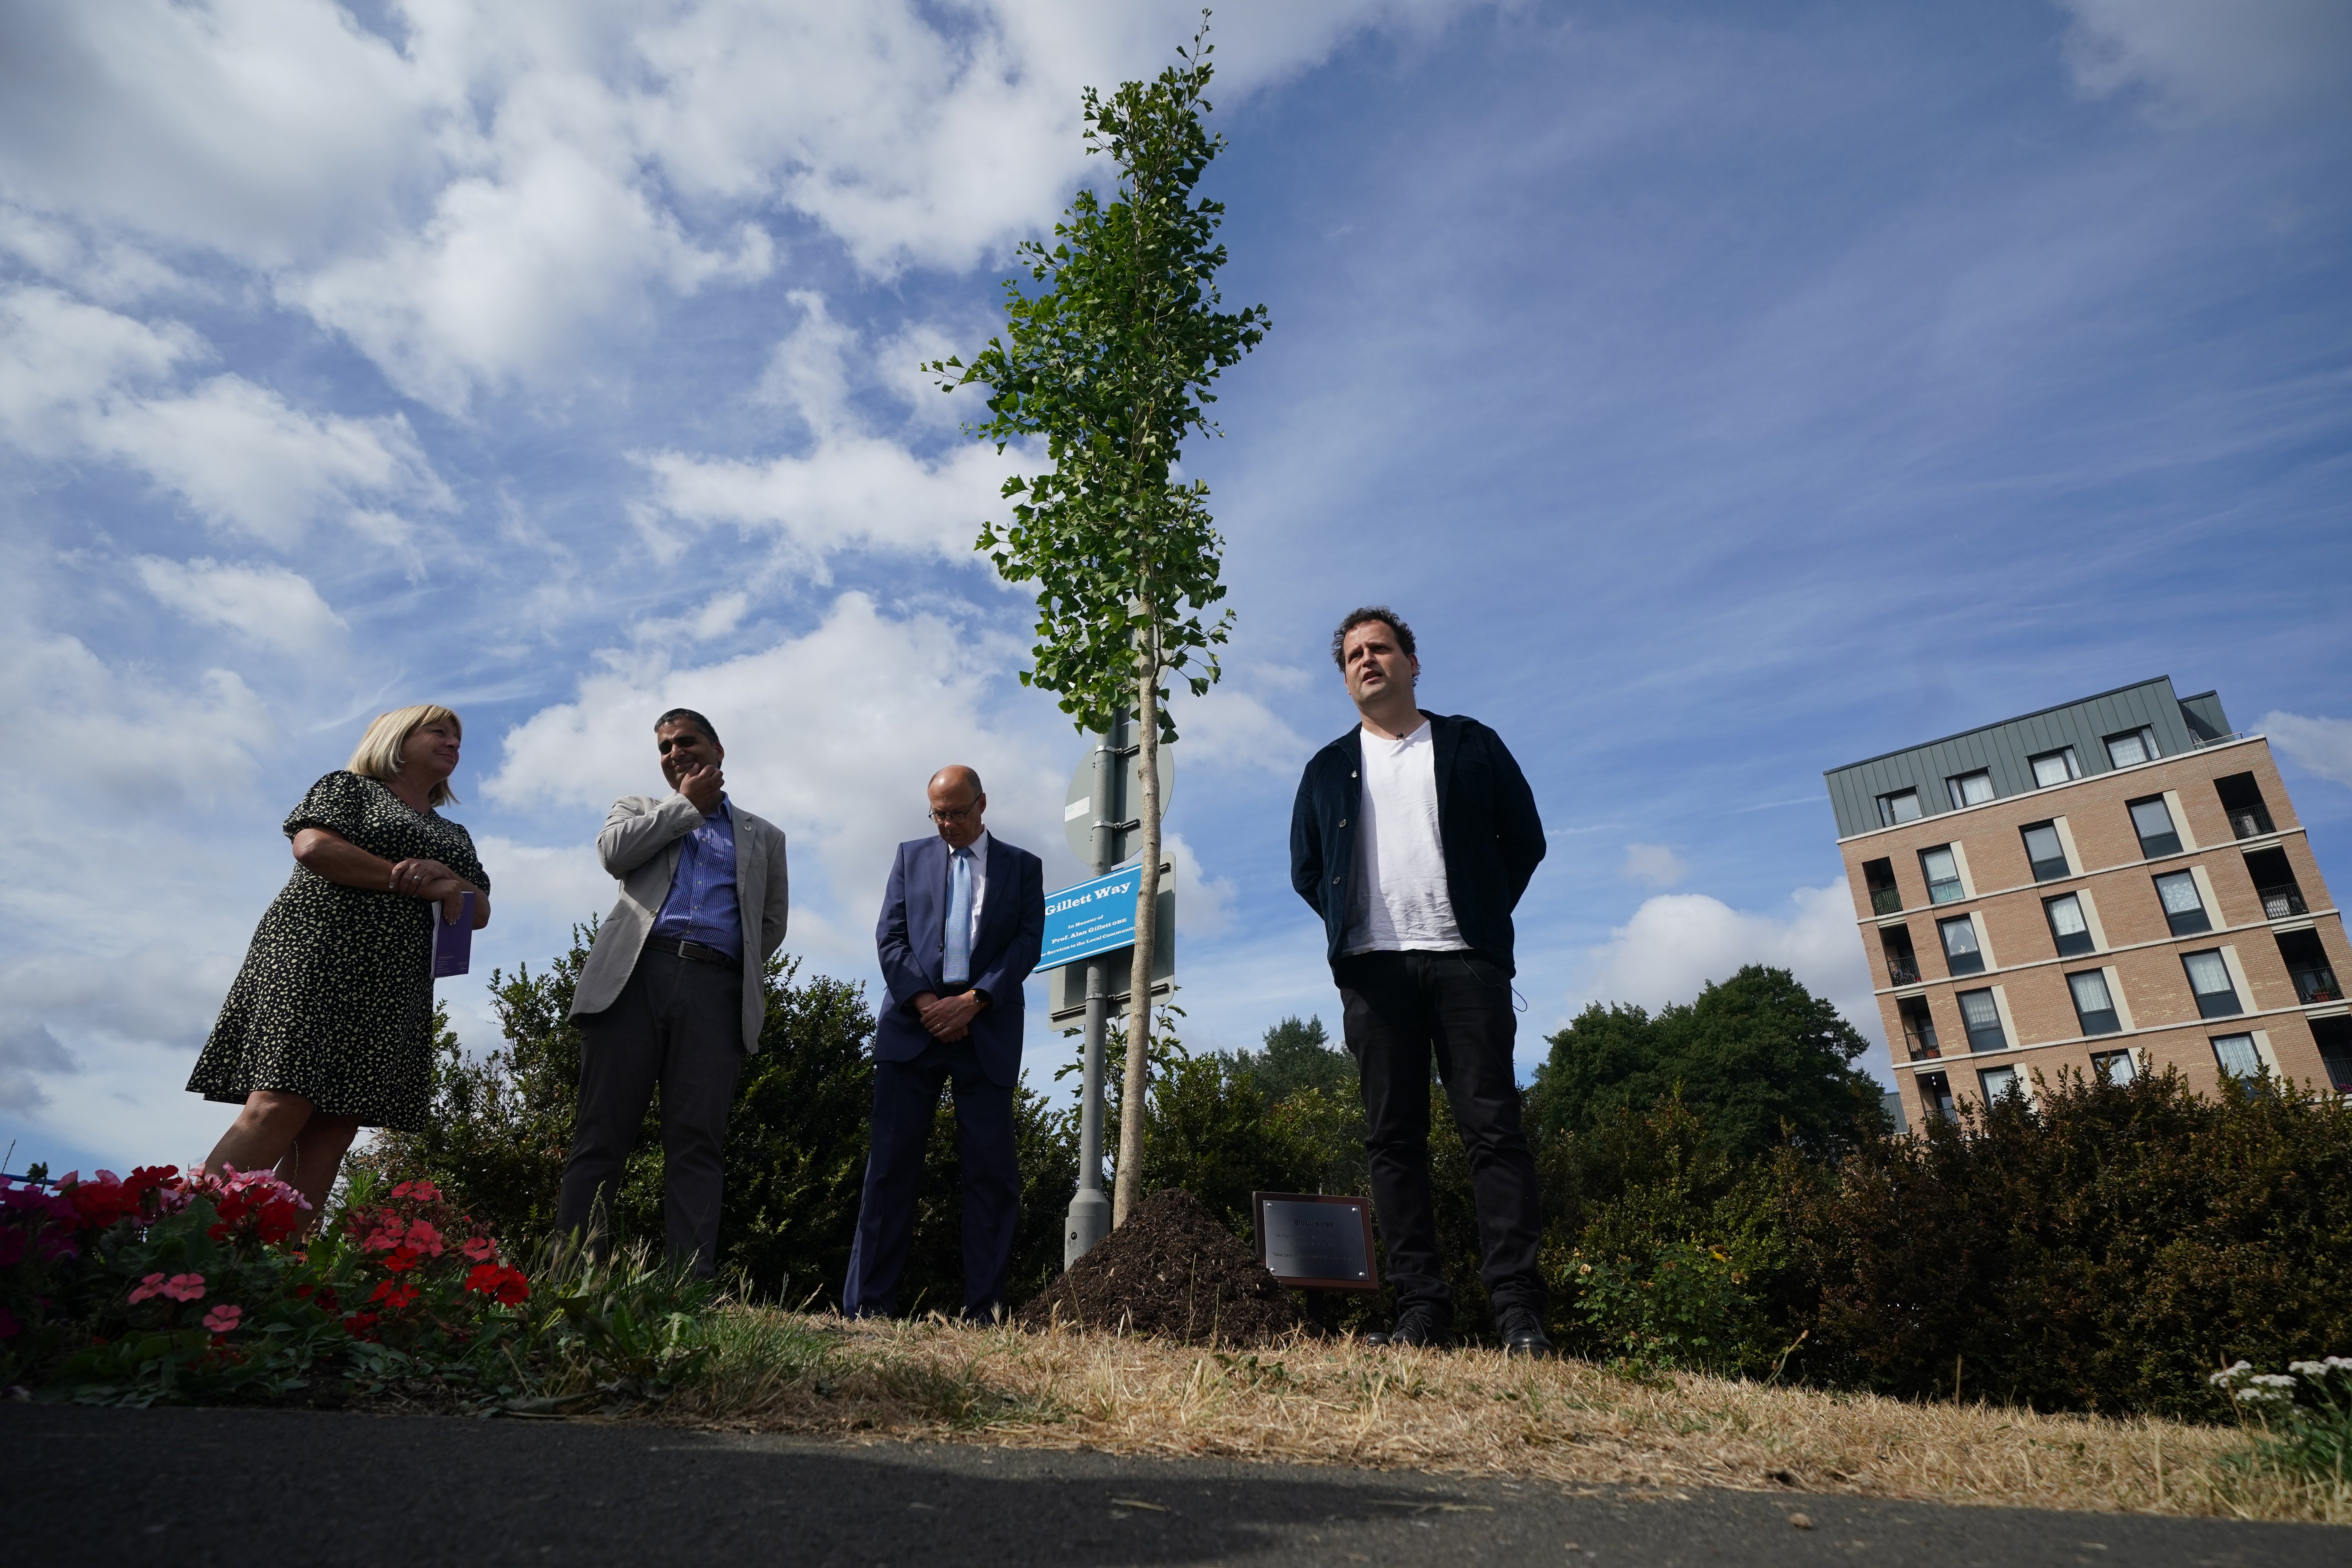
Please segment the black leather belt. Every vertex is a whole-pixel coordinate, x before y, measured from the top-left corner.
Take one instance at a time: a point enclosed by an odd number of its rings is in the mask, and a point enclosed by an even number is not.
[[[737,970],[741,968],[740,961],[722,949],[686,940],[649,937],[645,942],[646,948],[668,953],[695,962],[712,963]]]

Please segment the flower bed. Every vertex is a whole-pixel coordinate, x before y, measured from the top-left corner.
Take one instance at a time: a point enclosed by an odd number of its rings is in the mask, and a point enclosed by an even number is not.
[[[525,1359],[506,1353],[532,1336],[530,1279],[505,1258],[497,1239],[426,1181],[404,1182],[383,1194],[362,1174],[341,1210],[306,1242],[310,1204],[269,1173],[188,1173],[165,1165],[65,1178],[51,1189],[0,1177],[0,1382],[37,1386],[45,1396],[108,1403],[285,1397],[323,1384],[380,1386],[389,1378],[420,1379],[461,1392],[510,1394],[528,1382]]]

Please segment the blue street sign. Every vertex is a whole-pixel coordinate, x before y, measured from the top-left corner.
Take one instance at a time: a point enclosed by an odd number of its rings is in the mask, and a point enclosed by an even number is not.
[[[1046,895],[1043,953],[1037,968],[1042,972],[1133,944],[1140,868],[1139,864]]]

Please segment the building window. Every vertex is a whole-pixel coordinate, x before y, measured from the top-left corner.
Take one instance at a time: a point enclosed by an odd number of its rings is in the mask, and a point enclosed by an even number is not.
[[[1898,1003],[1898,1014],[1910,1059],[1937,1058],[1940,1052],[1929,1005],[1924,995],[1902,998]]]
[[[2154,881],[2172,935],[2181,936],[2211,931],[2212,923],[2201,900],[2195,878],[2190,872],[2184,870],[2155,878]]]
[[[2220,1068],[2225,1075],[2242,1079],[2254,1079],[2262,1074],[2263,1066],[2253,1037],[2249,1032],[2213,1037],[2210,1042]]]
[[[2216,788],[2236,838],[2241,839],[2267,835],[2275,830],[2253,773],[2248,772],[2216,780]]]
[[[2182,962],[2201,1017],[2232,1016],[2244,1010],[2219,949],[2184,954]]]
[[[1972,919],[1966,915],[1937,921],[1937,928],[1947,962],[1948,973],[1955,976],[1982,973],[1986,966]]]
[[[1981,1092],[1988,1107],[2006,1097],[2022,1097],[2022,1083],[2016,1067],[2004,1066],[1978,1071]]]
[[[1906,924],[1880,928],[1882,946],[1890,983],[1895,986],[1918,983],[1920,973],[1911,936]]]
[[[2310,1020],[2310,1026],[2333,1088],[2340,1094],[2352,1093],[2352,1018],[2337,1016]]]
[[[2158,755],[2151,728],[2143,728],[2105,738],[2105,744],[2112,767],[2121,768],[2153,760]]]
[[[1955,854],[1948,845],[1922,851],[1920,858],[1923,873],[1927,882],[1931,903],[1941,903],[1958,900],[1965,896]]]
[[[2275,847],[2247,853],[2243,860],[2266,919],[2274,921],[2308,914],[2308,907],[2284,850]]]
[[[2305,930],[2278,932],[2275,939],[2294,986],[2298,1005],[2309,1005],[2343,1000],[2343,992],[2315,930]]]
[[[1916,820],[1923,815],[1916,789],[1906,789],[1877,796],[1877,802],[1882,826],[1890,826]]]
[[[2128,803],[2128,809],[2145,858],[2152,858],[2179,853],[2182,845],[2166,801],[2160,795]]]
[[[2095,946],[2078,895],[2070,893],[2044,901],[2045,915],[2060,956],[2073,956],[2094,952]]]
[[[1896,885],[1891,859],[1883,858],[1864,863],[1863,868],[1870,904],[1874,913],[1882,915],[1898,912],[1902,907],[1902,898]]]
[[[2132,1051],[2127,1049],[2092,1053],[2093,1079],[2120,1088],[2136,1080],[2137,1064]]]
[[[1948,778],[1947,784],[1952,804],[1956,809],[1986,803],[1995,798],[1995,792],[1989,771],[1979,770]]]
[[[2069,782],[2081,776],[2074,748],[2070,746],[2032,757],[2030,763],[2037,787],[2049,787]]]
[[[2103,971],[2095,970],[2068,974],[2068,983],[2083,1035],[2089,1036],[2119,1032],[2121,1024]]]
[[[1942,1072],[1917,1074],[1916,1081],[1923,1103],[1930,1114],[1948,1121],[1957,1120],[1957,1104],[1949,1085],[1948,1075]]]
[[[2026,826],[2021,832],[2034,879],[2042,882],[2072,875],[2072,869],[2065,854],[2063,841],[2053,821]]]
[[[2006,1049],[2008,1043],[1992,991],[1989,988],[1959,993],[1957,997],[1972,1053]]]

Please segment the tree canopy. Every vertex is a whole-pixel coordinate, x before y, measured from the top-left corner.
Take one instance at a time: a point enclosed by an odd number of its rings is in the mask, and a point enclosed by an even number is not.
[[[1550,1040],[1549,1058],[1538,1068],[1529,1099],[1530,1119],[1542,1133],[1590,1133],[1622,1109],[1642,1112],[1676,1092],[1702,1115],[1713,1137],[1732,1158],[1755,1156],[1788,1137],[1815,1151],[1831,1148],[1882,1118],[1882,1089],[1853,1065],[1868,1044],[1829,1002],[1811,994],[1786,970],[1750,964],[1723,983],[1709,983],[1690,1004],[1670,1004],[1653,1016],[1638,1005],[1593,1004]]]
[[[1235,1065],[1249,1073],[1270,1100],[1283,1100],[1300,1089],[1312,1088],[1336,1101],[1352,1105],[1358,1093],[1356,1067],[1352,1058],[1344,1050],[1332,1046],[1318,1016],[1304,1021],[1289,1016],[1265,1032],[1263,1050],[1234,1052]]]

